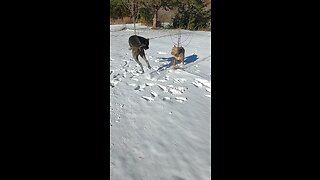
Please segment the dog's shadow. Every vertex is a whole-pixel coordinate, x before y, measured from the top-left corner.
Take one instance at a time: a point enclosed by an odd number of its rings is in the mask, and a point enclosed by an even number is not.
[[[166,69],[170,67],[173,63],[173,59],[172,58],[174,57],[170,56],[172,57],[164,58],[158,58],[161,60],[158,62],[170,62],[166,64],[165,63],[162,67],[161,65],[158,70],[160,70],[161,71]],[[197,55],[196,54],[192,54],[192,55],[185,57],[184,64],[185,62],[185,65],[192,63],[198,60],[199,59]]]

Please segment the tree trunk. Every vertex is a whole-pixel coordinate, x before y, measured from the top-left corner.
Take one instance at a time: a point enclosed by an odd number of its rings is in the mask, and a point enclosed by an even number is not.
[[[157,26],[158,13],[158,9],[155,9],[153,13],[153,28],[156,28]]]
[[[135,11],[135,7],[136,3],[135,0],[132,0],[132,13],[134,28],[134,33],[136,36],[136,29],[135,22],[136,24],[135,20],[136,21],[135,17],[136,17]]]

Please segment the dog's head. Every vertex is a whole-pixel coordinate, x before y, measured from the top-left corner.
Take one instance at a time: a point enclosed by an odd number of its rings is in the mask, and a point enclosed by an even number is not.
[[[178,46],[177,48],[174,44],[174,48],[173,46],[171,53],[172,55],[177,56],[180,52],[180,50]]]
[[[140,44],[140,48],[142,48],[146,50],[149,49],[149,39],[139,36],[137,36],[141,45]]]
[[[143,41],[141,48],[142,46],[145,50],[149,49],[149,39],[144,39],[144,43]]]

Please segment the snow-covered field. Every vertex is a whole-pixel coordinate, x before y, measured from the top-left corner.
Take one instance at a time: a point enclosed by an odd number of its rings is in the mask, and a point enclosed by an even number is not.
[[[139,74],[140,68],[132,58],[132,54],[129,50],[128,38],[134,34],[132,25],[110,25],[111,52],[110,59],[110,130],[111,134],[110,157],[110,176],[112,180],[211,180],[211,79],[211,32],[199,31],[195,32],[183,31],[187,34],[182,34],[182,41],[188,38],[183,45],[185,49],[185,70],[168,68],[171,56],[172,41],[176,36],[165,36],[165,35],[177,33],[177,30],[152,30],[146,26],[137,25],[137,34],[146,38],[150,38],[150,49],[144,51],[153,69],[148,69],[144,60],[139,56],[139,60],[144,65],[145,74]]]

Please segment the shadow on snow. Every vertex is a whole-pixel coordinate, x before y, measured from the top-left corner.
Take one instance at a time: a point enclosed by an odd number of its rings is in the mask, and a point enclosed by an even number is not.
[[[160,58],[160,61],[158,62],[168,62],[168,63],[161,66],[160,66],[158,70],[161,71],[162,71],[168,68],[172,65],[173,61],[172,60],[173,57],[170,57],[166,58]],[[184,58],[186,59],[184,60],[185,64],[186,65],[194,62],[198,60],[199,59],[197,55],[195,54],[193,54]]]

